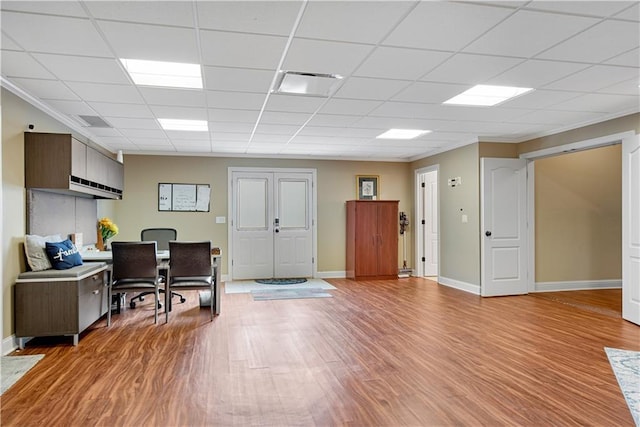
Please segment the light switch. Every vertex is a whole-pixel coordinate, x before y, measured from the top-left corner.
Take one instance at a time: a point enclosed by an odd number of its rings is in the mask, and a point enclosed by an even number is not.
[[[216,216],[216,223],[218,224],[222,224],[226,223],[226,217],[222,216],[218,216],[217,218]]]
[[[468,223],[468,216],[466,214],[462,214],[462,223]]]

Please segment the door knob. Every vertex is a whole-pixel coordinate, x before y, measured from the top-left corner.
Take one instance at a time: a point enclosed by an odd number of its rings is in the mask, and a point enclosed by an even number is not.
[[[491,231],[486,231],[485,234],[488,238],[489,237],[492,235]]]

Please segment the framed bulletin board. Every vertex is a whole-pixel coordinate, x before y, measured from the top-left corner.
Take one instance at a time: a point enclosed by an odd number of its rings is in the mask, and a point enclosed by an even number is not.
[[[167,183],[158,183],[158,211],[165,211],[200,212],[209,212],[210,208],[210,185],[206,184],[189,184]]]
[[[377,200],[379,193],[379,175],[356,175],[356,195],[358,200]]]

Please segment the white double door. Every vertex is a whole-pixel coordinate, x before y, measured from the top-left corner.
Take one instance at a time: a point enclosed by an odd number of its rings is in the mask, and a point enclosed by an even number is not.
[[[232,278],[236,280],[266,278],[313,277],[313,229],[314,225],[313,206],[313,189],[314,173],[310,171],[258,171],[240,170],[231,172],[232,214],[232,258],[231,262]]]

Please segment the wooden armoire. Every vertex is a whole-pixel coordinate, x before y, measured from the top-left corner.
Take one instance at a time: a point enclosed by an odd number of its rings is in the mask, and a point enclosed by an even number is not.
[[[398,209],[399,201],[374,200],[352,200],[347,202],[347,237],[346,260],[346,277],[352,279],[398,279],[398,228],[399,224]]]

